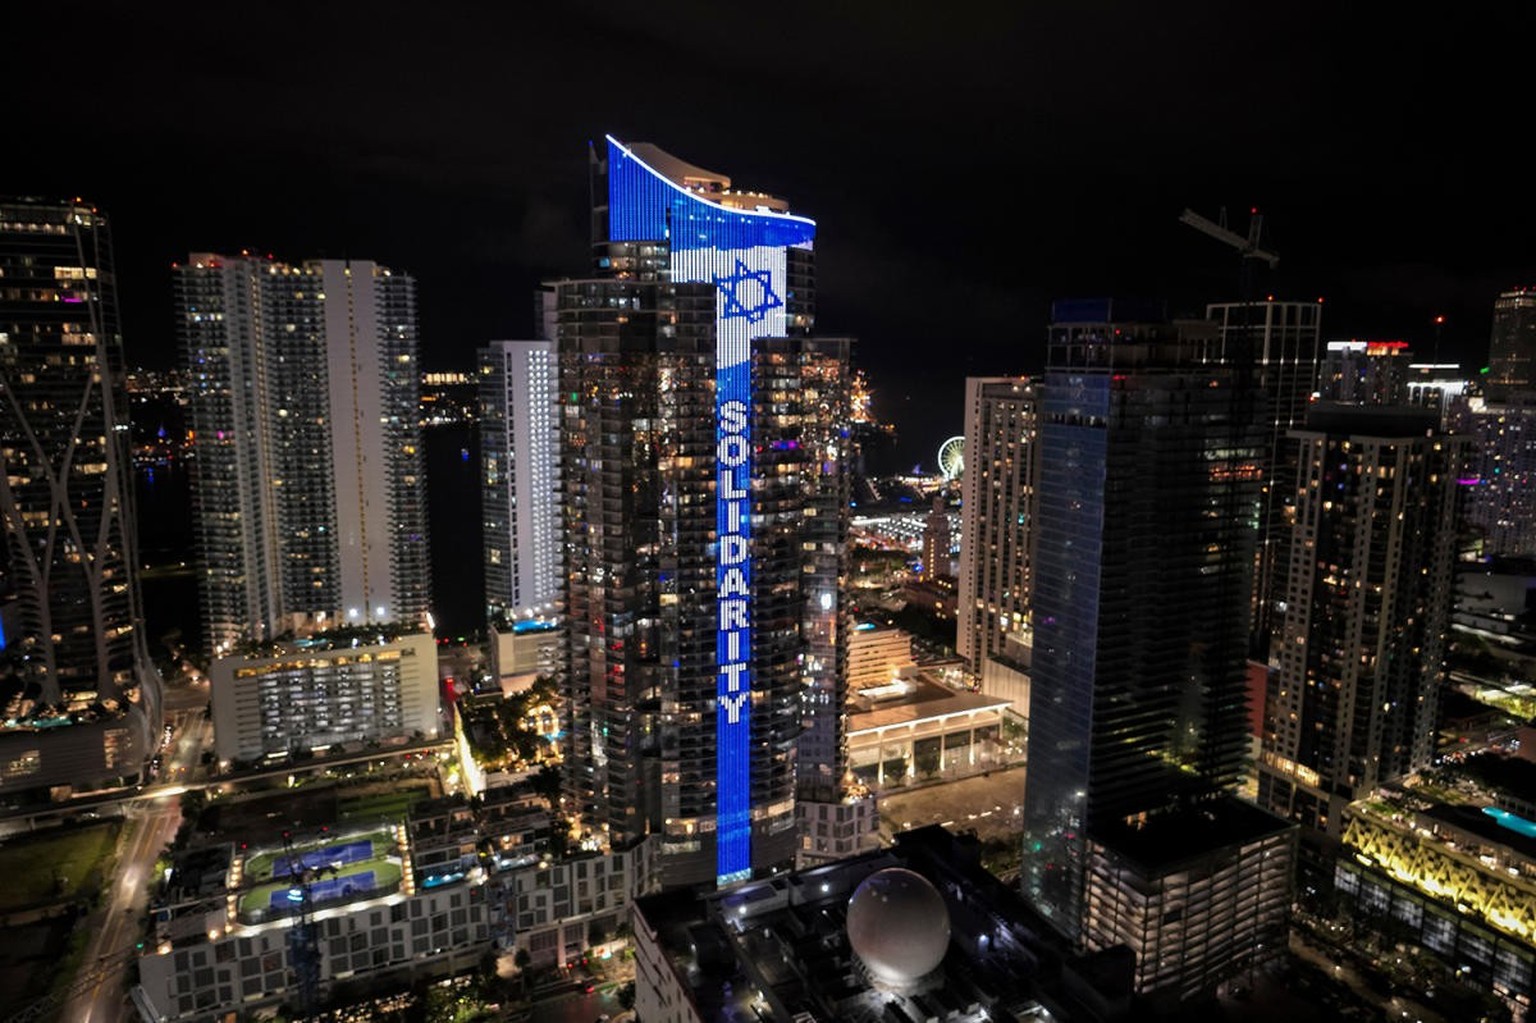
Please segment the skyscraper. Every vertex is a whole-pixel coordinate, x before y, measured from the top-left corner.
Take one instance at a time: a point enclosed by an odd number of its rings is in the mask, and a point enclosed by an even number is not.
[[[845,498],[847,342],[805,339],[813,321],[813,221],[789,213],[782,199],[731,189],[729,180],[644,144],[626,146],[610,138],[593,160],[596,276],[555,283],[561,380],[562,505],[567,587],[567,786],[586,828],[617,846],[660,835],[664,884],[727,883],[789,863],[794,854],[797,751],[812,660],[836,683]]]
[[[420,384],[414,280],[368,261],[320,260],[293,266],[253,257],[197,253],[175,271],[179,335],[191,376],[191,420],[195,435],[194,504],[205,643],[216,657],[243,640],[345,624],[424,621],[430,606],[424,463],[418,408]]]
[[[553,340],[494,342],[479,352],[482,477],[482,513],[487,617],[492,621],[551,611],[560,591],[560,544],[557,494],[559,453],[557,406],[558,371]]]
[[[1070,939],[1095,948],[1135,938],[1139,989],[1201,990],[1235,963],[1249,961],[1283,938],[1288,886],[1269,858],[1284,859],[1291,828],[1229,795],[1245,773],[1248,731],[1245,671],[1257,504],[1265,440],[1260,393],[1248,370],[1214,359],[1221,334],[1212,322],[1165,322],[1159,311],[1106,301],[1056,303],[1039,417],[1040,473],[1032,605],[1035,631],[1025,810],[1025,886],[1035,903]],[[1170,928],[1175,901],[1214,915]]]
[[[924,524],[922,540],[920,579],[927,580],[951,576],[953,572],[951,555],[952,545],[950,524],[947,503],[943,496],[936,496]]]
[[[1515,392],[1536,389],[1536,289],[1517,288],[1500,294],[1495,303],[1488,370],[1484,383],[1489,397],[1497,400]]]
[[[1301,424],[1317,383],[1320,351],[1321,302],[1265,301],[1261,302],[1208,304],[1205,316],[1219,325],[1221,345],[1214,354],[1215,361],[1250,369],[1266,401],[1264,417],[1266,444],[1262,465],[1259,533],[1252,599],[1253,613],[1250,634],[1250,653],[1262,661],[1267,653],[1273,615],[1273,588],[1278,566],[1284,561],[1291,512],[1288,503],[1292,492],[1295,468],[1290,459],[1293,453],[1286,440],[1288,431]]]
[[[1001,653],[1007,636],[1021,633],[1026,627],[1030,593],[1038,469],[1038,398],[1033,384],[1027,376],[966,379],[965,468],[962,478],[962,523],[959,560],[957,648],[973,672],[981,672],[987,657]]]
[[[0,539],[6,579],[14,593],[16,630],[0,640],[5,674],[0,683],[0,789],[26,789],[49,785],[90,786],[138,777],[153,748],[160,720],[160,683],[148,656],[139,597],[121,331],[108,219],[89,205],[22,200],[0,202],[0,448],[5,470],[0,482]]]
[[[1322,401],[1372,405],[1396,405],[1408,403],[1411,372],[1411,355],[1407,342],[1386,340],[1366,341],[1351,340],[1327,343],[1318,382],[1318,395]]]
[[[1473,445],[1467,456],[1465,479],[1470,485],[1466,501],[1466,520],[1481,533],[1483,553],[1497,557],[1536,558],[1536,391],[1517,392],[1498,403],[1489,403],[1480,398],[1473,398],[1466,413],[1459,417],[1470,434]]]
[[[1456,477],[1466,440],[1440,430],[1437,410],[1402,407],[1318,405],[1292,437],[1300,453],[1296,519],[1272,654],[1259,785],[1261,805],[1337,838],[1345,807],[1353,800],[1430,763],[1451,607],[1455,543]]]

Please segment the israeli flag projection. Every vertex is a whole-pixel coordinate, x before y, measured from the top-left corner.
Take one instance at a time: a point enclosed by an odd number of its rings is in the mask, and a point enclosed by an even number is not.
[[[815,221],[786,213],[730,208],[682,187],[656,171],[610,135],[608,142],[609,236],[612,241],[668,242],[672,281],[714,284],[716,291],[716,479],[717,685],[716,689],[717,883],[723,885],[751,877],[752,870],[751,744],[753,623],[751,497],[753,475],[751,354],[754,339],[786,335],[787,248],[810,248],[815,236]]]

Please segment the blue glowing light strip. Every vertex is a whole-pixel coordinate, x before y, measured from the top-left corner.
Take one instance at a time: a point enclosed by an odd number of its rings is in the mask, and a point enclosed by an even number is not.
[[[669,241],[673,281],[711,283],[716,287],[717,620],[716,777],[717,884],[724,885],[752,877],[751,830],[752,561],[751,556],[752,405],[751,350],[753,339],[786,334],[787,247],[810,247],[816,224],[807,218],[772,212],[747,212],[720,206],[658,174],[610,136],[608,140],[609,234],[610,241]]]
[[[609,241],[670,241],[673,252],[699,248],[732,249],[760,247],[808,246],[815,238],[815,221],[798,215],[768,211],[747,211],[720,205],[695,192],[690,192],[651,168],[610,135],[608,138]]]

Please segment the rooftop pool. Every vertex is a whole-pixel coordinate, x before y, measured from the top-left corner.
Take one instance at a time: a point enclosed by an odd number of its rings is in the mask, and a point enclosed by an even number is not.
[[[1482,812],[1492,818],[1500,825],[1525,837],[1536,839],[1536,823],[1497,807],[1490,806],[1482,808]]]

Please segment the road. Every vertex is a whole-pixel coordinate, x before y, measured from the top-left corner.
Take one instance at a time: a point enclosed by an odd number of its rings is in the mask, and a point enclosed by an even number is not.
[[[61,1018],[86,1023],[118,1023],[129,1018],[123,974],[126,963],[119,955],[132,950],[142,936],[141,923],[147,900],[147,885],[159,851],[173,840],[181,821],[179,796],[164,793],[149,804],[129,807],[127,820],[131,835],[120,848],[119,867],[105,906],[93,913],[86,925],[94,931],[80,969],[94,971],[99,963],[110,961],[90,986],[78,992],[66,1005]]]
[[[136,800],[123,802],[126,821],[113,882],[102,908],[97,909],[85,923],[93,932],[79,969],[86,975],[94,973],[89,985],[77,991],[65,1005],[61,1018],[82,1023],[119,1023],[130,1018],[123,973],[142,934],[142,918],[146,908],[149,885],[159,851],[172,842],[181,823],[180,796],[186,782],[199,770],[201,754],[211,739],[211,726],[202,716],[207,693],[195,686],[181,685],[166,688],[166,722],[174,727],[173,744],[162,752],[161,786],[145,790]]]
[[[209,778],[211,769],[201,763],[204,752],[212,748],[212,724],[203,715],[209,698],[206,683],[178,680],[165,687],[165,721],[173,728],[171,744],[162,750],[162,767],[156,780],[145,788],[84,799],[38,811],[17,813],[0,822],[0,835],[29,831],[48,818],[85,813],[124,814],[125,824],[119,843],[113,881],[102,905],[83,924],[92,934],[75,980],[77,988],[65,1004],[60,1018],[75,1023],[120,1023],[132,1017],[123,976],[127,964],[135,959],[153,870],[160,851],[173,841],[181,823],[180,797],[185,791],[242,782],[273,775],[320,771],[376,759],[392,758],[410,752],[448,748],[445,742],[420,743]]]
[[[592,1023],[602,1016],[617,1017],[622,1011],[617,998],[617,987],[604,990],[567,995],[534,1004],[529,1019],[531,1023]]]

